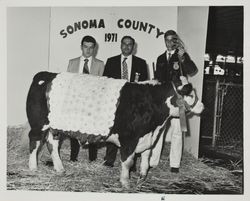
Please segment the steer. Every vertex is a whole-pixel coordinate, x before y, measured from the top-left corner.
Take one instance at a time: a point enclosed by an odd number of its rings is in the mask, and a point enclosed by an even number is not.
[[[61,133],[77,139],[83,144],[88,142],[90,143],[99,139],[106,141],[112,142],[120,147],[121,161],[121,169],[120,181],[123,187],[129,188],[129,169],[133,164],[135,153],[141,153],[140,178],[145,179],[150,165],[154,166],[158,164],[151,165],[150,156],[154,156],[154,152],[151,151],[162,138],[167,123],[169,118],[179,115],[179,108],[177,104],[177,93],[181,95],[185,104],[190,111],[197,114],[201,113],[203,109],[203,104],[199,101],[191,84],[187,84],[176,89],[172,83],[166,83],[162,84],[154,82],[130,83],[124,81],[119,91],[117,101],[114,97],[114,118],[105,120],[109,122],[110,127],[104,126],[108,131],[108,135],[93,135],[90,129],[85,129],[84,126],[88,127],[89,120],[82,128],[65,127],[65,121],[61,126],[62,116],[55,116],[53,122],[59,121],[56,127],[52,121],[53,112],[52,108],[60,105],[64,95],[58,95],[56,100],[53,106],[52,94],[55,90],[53,87],[55,81],[61,76],[65,75],[61,73],[41,72],[34,76],[28,95],[26,105],[27,116],[31,129],[29,133],[30,145],[30,150],[29,167],[31,171],[37,169],[37,155],[43,144],[46,142],[52,158],[55,170],[58,172],[63,172],[64,168],[59,154],[59,150],[62,142]],[[76,79],[83,81],[92,78],[94,85],[100,85],[97,89],[102,88],[100,82],[101,78],[112,85],[117,82],[115,79],[103,77],[89,77],[92,75],[74,75],[66,73],[65,77],[71,76],[71,80],[61,81],[58,86],[64,86],[64,82],[69,82],[68,88],[71,89],[71,83]],[[98,118],[103,106],[102,99],[96,105],[94,100],[98,98],[98,89],[91,98],[91,106],[96,113]],[[94,112],[81,113],[75,109],[75,113],[79,113],[78,118],[84,119],[87,115],[91,116]],[[89,94],[82,94],[80,89],[79,94],[72,95],[72,99],[77,96],[84,99]],[[72,116],[66,112],[69,111],[63,107],[65,116],[69,115],[69,122]],[[60,90],[65,90],[65,86],[56,90]],[[87,81],[84,87],[87,87],[89,82]]]

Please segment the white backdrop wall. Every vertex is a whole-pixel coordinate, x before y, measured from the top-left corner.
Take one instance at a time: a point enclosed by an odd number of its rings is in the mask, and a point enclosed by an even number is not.
[[[26,117],[25,108],[27,93],[32,80],[33,75],[39,71],[48,70],[49,56],[49,19],[50,7],[41,7],[37,8],[31,7],[9,7],[7,10],[7,125],[13,125],[22,124],[27,121]]]
[[[195,76],[189,78],[189,81],[195,86],[197,94],[201,100],[202,95],[203,79],[204,58],[206,41],[207,27],[208,11],[208,7],[201,7],[195,6],[197,7],[178,7],[178,23],[177,28],[178,32],[185,43],[187,50],[191,57],[193,59],[199,70]],[[189,136],[185,138],[185,149],[189,152],[193,154],[194,156],[198,157],[199,142],[200,136],[200,117],[194,116],[189,119],[189,127],[190,129]]]
[[[98,43],[97,53],[96,57],[106,62],[108,57],[120,54],[120,40],[125,35],[130,35],[135,38],[137,44],[136,55],[146,60],[152,77],[152,63],[156,62],[156,58],[165,51],[164,36],[160,33],[170,29],[176,30],[183,39],[191,56],[196,64],[199,70],[198,74],[190,80],[196,86],[199,98],[201,95],[202,91],[203,68],[203,58],[205,51],[205,45],[208,7],[178,7],[175,6],[171,7],[71,7],[59,7],[47,8],[43,7],[31,8],[8,8],[7,13],[7,52],[8,56],[7,61],[7,124],[12,125],[21,124],[27,121],[25,110],[26,97],[33,75],[39,71],[46,70],[57,72],[66,71],[69,59],[77,57],[81,55],[80,44],[81,40],[84,35],[91,35],[95,37]],[[198,157],[198,151],[200,120],[198,117],[193,117],[190,121],[191,136],[186,139],[185,147],[194,155]],[[145,30],[138,28],[129,27],[129,23],[134,21],[144,25]],[[105,34],[112,33],[116,35],[116,41],[105,41]],[[75,23],[80,23],[80,28],[75,31],[74,29]],[[96,28],[93,28],[93,22],[96,22]]]
[[[169,29],[177,29],[177,7],[96,7],[81,7],[79,8],[52,8],[51,15],[51,44],[50,48],[51,52],[49,70],[57,72],[66,71],[69,59],[77,57],[81,55],[80,47],[80,43],[83,36],[88,35],[92,35],[97,41],[99,46],[96,57],[106,62],[107,58],[121,53],[120,48],[120,40],[125,35],[130,35],[136,40],[137,46],[135,54],[140,57],[144,58],[147,62],[151,78],[152,76],[152,62],[156,61],[157,56],[165,50],[164,38],[162,33]],[[117,40],[112,42],[105,41],[105,34],[112,33],[117,34]],[[75,32],[73,28],[75,23],[79,23],[84,25]],[[90,21],[96,21],[96,28],[90,27]],[[143,24],[145,29],[143,29],[139,24]],[[133,22],[138,26],[133,27]],[[66,31],[68,27],[69,32]],[[60,34],[61,31],[63,35]]]

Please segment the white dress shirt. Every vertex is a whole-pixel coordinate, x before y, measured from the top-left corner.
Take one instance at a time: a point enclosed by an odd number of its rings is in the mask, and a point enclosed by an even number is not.
[[[166,54],[167,60],[169,60],[169,52],[171,54],[170,58],[175,52],[175,50],[169,51],[167,49]]]

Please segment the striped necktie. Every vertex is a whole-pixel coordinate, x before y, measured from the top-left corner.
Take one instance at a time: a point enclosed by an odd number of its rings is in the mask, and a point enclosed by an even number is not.
[[[83,72],[85,74],[89,74],[88,62],[89,60],[88,59],[84,59],[84,63]]]
[[[128,67],[126,61],[127,58],[125,57],[122,63],[122,79],[124,79],[128,80]]]

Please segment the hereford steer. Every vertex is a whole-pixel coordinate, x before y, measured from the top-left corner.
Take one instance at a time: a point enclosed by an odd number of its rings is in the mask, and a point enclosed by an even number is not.
[[[105,120],[105,118],[100,119],[98,125],[93,127],[103,126],[103,133],[107,127],[108,131],[108,135],[102,135],[101,131],[95,131],[101,135],[94,135],[91,129],[84,130],[84,126],[89,127],[90,121],[88,120],[87,124],[79,128],[74,124],[76,120],[72,121],[72,128],[66,125],[72,118],[79,118],[84,121],[85,115],[96,115],[91,111],[84,113],[84,107],[81,111],[75,110],[76,116],[72,113],[68,114],[69,109],[62,106],[63,114],[67,120],[63,123],[64,119],[59,115],[53,118],[53,112],[57,110],[51,107],[56,107],[61,104],[63,97],[69,96],[60,94],[56,96],[56,99],[53,104],[52,93],[57,89],[53,88],[54,82],[60,74],[45,72],[40,72],[34,76],[28,95],[26,108],[28,120],[31,127],[29,134],[30,144],[30,152],[29,167],[31,171],[37,169],[37,155],[43,144],[46,142],[52,158],[55,170],[58,172],[64,171],[63,165],[60,158],[59,151],[62,142],[61,133],[77,139],[83,144],[87,142],[91,143],[91,140],[102,139],[114,143],[120,147],[121,161],[122,171],[121,169],[120,181],[123,187],[129,188],[129,169],[133,164],[133,160],[135,153],[141,153],[140,177],[145,179],[149,168],[150,157],[152,155],[152,150],[163,135],[167,120],[171,117],[179,115],[179,109],[176,103],[177,99],[177,91],[182,97],[185,104],[190,111],[197,114],[201,113],[203,109],[203,104],[197,98],[191,84],[175,88],[172,83],[158,84],[148,82],[138,83],[134,83],[124,82],[119,91],[118,98],[114,98],[114,118]],[[88,108],[92,107],[97,114],[95,120],[102,117],[102,110],[107,112],[112,109],[105,110],[105,104],[111,104],[101,100],[95,100],[99,98],[91,96],[91,104]],[[70,81],[66,80],[61,81],[57,90],[65,90],[65,87],[60,88],[65,82],[69,82],[68,88],[72,88],[72,80],[77,79],[81,80],[88,79],[90,75],[75,75]],[[72,105],[76,96],[87,101],[86,94],[81,93],[82,88],[79,92],[73,92],[78,94],[73,94],[70,100],[65,101]],[[99,84],[101,78],[107,83],[111,82],[111,86],[118,81],[111,78],[90,77],[95,79],[93,83]],[[98,96],[98,89],[102,88],[101,84],[93,94]],[[84,87],[88,86],[89,81],[87,81]],[[109,122],[106,127],[104,120]],[[58,119],[58,125],[52,121],[57,122]]]

